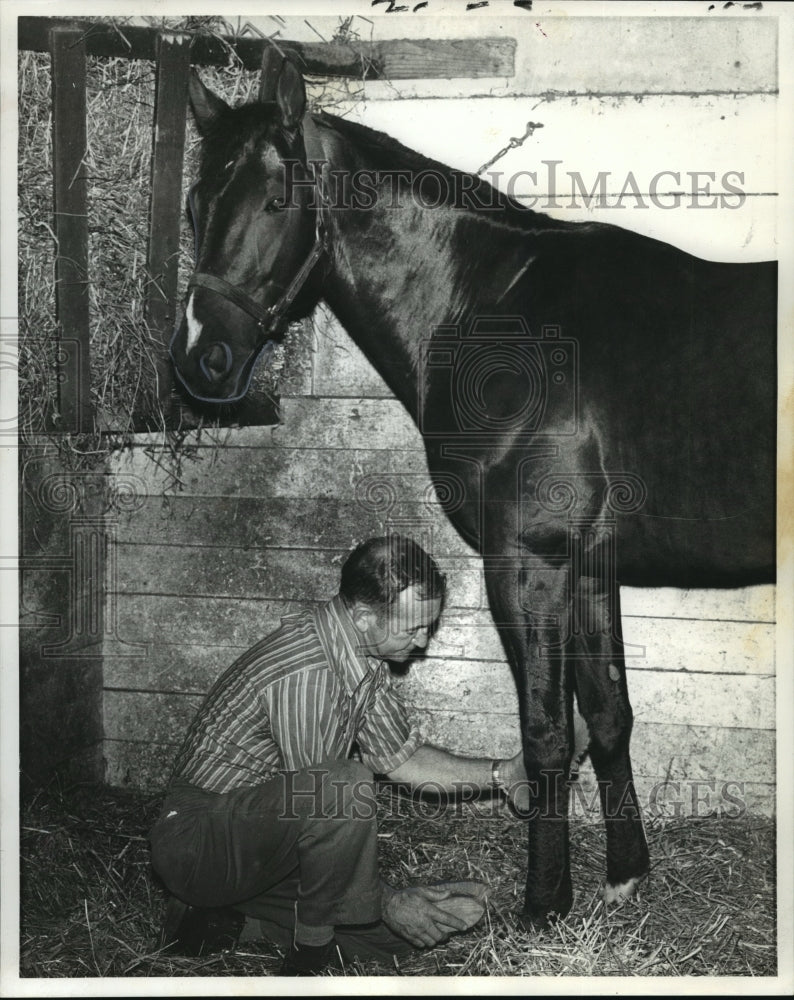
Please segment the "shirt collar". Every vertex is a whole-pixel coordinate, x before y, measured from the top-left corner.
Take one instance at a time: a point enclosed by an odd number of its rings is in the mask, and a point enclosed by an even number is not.
[[[383,659],[368,655],[361,649],[361,638],[340,595],[338,595],[316,609],[318,633],[323,644],[331,667],[343,683],[347,692],[351,696],[359,689],[365,678],[381,672],[386,669],[386,663]]]

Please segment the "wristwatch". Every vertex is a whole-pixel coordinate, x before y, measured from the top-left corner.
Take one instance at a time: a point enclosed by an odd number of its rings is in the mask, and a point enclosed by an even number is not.
[[[496,759],[492,761],[491,776],[492,774],[491,781],[494,789],[505,792],[507,791],[507,787],[500,774],[500,771],[503,764],[502,760]]]

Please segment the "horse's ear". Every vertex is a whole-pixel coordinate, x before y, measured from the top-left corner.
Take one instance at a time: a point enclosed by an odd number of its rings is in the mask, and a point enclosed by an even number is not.
[[[283,54],[272,44],[265,47],[262,57],[260,76],[260,85],[258,95],[258,101],[262,103],[271,103],[275,101],[278,78],[281,72],[284,60]]]
[[[276,88],[276,101],[279,108],[283,127],[293,131],[300,123],[303,117],[306,104],[306,93],[302,74],[295,64],[287,58],[283,63]]]
[[[192,71],[189,77],[188,89],[191,106],[199,133],[203,136],[207,134],[219,117],[229,110],[229,105],[205,86],[196,72]]]

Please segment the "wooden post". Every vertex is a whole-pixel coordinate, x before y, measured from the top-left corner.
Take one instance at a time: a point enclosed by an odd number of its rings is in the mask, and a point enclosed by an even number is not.
[[[180,228],[182,209],[182,181],[187,102],[187,88],[190,65],[190,38],[185,34],[163,34],[158,37],[156,68],[156,88],[152,161],[148,259],[149,285],[146,307],[146,317],[151,330],[162,346],[157,365],[159,403],[166,417],[170,409],[171,369],[168,351],[176,314]]]
[[[71,433],[89,433],[93,425],[90,398],[89,311],[88,282],[88,227],[85,159],[87,150],[86,135],[86,59],[83,32],[76,28],[56,27],[50,34],[52,77],[54,188],[54,210],[57,253],[55,266],[57,319],[59,331],[59,419],[55,428]]]

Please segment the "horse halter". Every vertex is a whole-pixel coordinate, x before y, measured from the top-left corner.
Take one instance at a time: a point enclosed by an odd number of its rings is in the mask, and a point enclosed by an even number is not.
[[[267,307],[261,305],[240,288],[208,272],[194,271],[187,281],[187,294],[194,287],[205,288],[225,298],[256,320],[262,336],[253,349],[257,353],[265,346],[274,346],[270,335],[289,309],[317,263],[328,249],[328,228],[324,222],[323,210],[326,204],[317,168],[313,166],[315,177],[315,187],[319,195],[319,205],[317,209],[314,244],[290,283],[275,303]],[[307,159],[322,160],[322,149],[316,136],[314,124],[308,114],[303,123],[304,140],[307,151]],[[195,184],[187,194],[195,240],[194,256],[198,260],[199,248],[199,235],[194,200]],[[236,396],[225,398],[223,402],[236,402],[246,394],[250,380],[250,373],[246,384]],[[320,152],[320,157],[310,157],[308,151],[309,145],[315,146]],[[231,353],[227,344],[221,343],[228,361]],[[173,357],[173,345],[179,331],[178,326],[171,341],[171,353]],[[215,402],[215,398],[195,396],[200,399]],[[199,363],[204,371],[204,358]],[[283,287],[270,280],[275,287]]]
[[[243,290],[212,274],[198,271],[192,273],[188,280],[187,287],[188,293],[193,286],[206,288],[226,298],[254,318],[262,331],[266,334],[270,332],[282,318],[305,283],[314,267],[328,247],[328,233],[322,217],[322,200],[317,212],[315,239],[311,250],[289,285],[277,301],[269,307],[261,306]],[[188,195],[197,243],[198,237],[193,204],[193,189]]]

